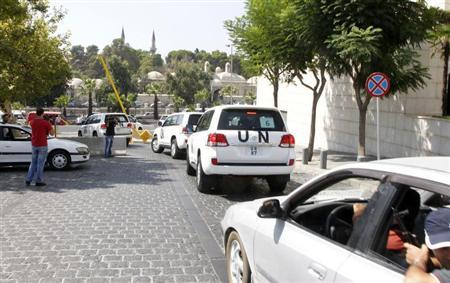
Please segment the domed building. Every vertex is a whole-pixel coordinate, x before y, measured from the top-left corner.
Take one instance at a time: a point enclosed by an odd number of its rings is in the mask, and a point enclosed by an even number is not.
[[[216,67],[215,72],[211,81],[211,91],[213,94],[215,99],[220,98],[220,90],[226,86],[232,86],[236,88],[237,92],[233,97],[232,100],[228,97],[221,97],[222,101],[225,103],[234,103],[245,104],[246,96],[250,94],[256,95],[256,80],[253,78],[247,80],[242,76],[236,73],[231,72],[231,67],[230,63],[226,63],[224,72],[220,67]],[[205,70],[209,67],[209,63],[205,61]]]

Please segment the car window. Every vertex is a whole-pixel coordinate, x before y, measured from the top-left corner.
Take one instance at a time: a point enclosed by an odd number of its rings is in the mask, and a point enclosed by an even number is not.
[[[209,129],[210,125],[214,112],[214,110],[211,110],[202,115],[201,121],[199,121],[199,123],[197,127],[197,131],[201,131]]]
[[[106,115],[105,117],[105,121],[106,121],[111,117],[112,117],[120,124],[124,123],[128,123],[128,121],[125,115]]]
[[[449,194],[445,195],[431,192],[424,189],[400,184],[394,184],[398,189],[398,193],[386,215],[386,221],[384,222],[382,231],[378,241],[371,246],[367,256],[373,258],[388,267],[399,272],[405,272],[408,266],[405,257],[404,243],[409,243],[419,247],[425,243],[425,237],[424,226],[427,215],[433,210],[440,208],[449,206]]]
[[[30,134],[20,129],[11,127],[3,127],[1,133],[2,131],[2,134],[0,138],[3,140],[9,140],[22,141],[26,141],[30,139]]]
[[[164,122],[163,126],[170,126],[172,122],[174,116],[171,116],[167,118]]]
[[[183,119],[183,115],[176,115],[173,120],[172,123],[172,125],[179,125],[181,124]]]
[[[201,114],[190,114],[188,120],[187,125],[197,125],[198,122],[201,116]]]
[[[218,129],[223,130],[253,130],[262,131],[286,131],[280,112],[271,110],[249,109],[226,109],[222,111],[219,121]]]
[[[367,204],[373,195],[378,189],[380,182],[371,178],[357,177],[351,177],[326,185],[317,193],[303,200],[298,200],[298,202],[292,206],[293,208],[288,214],[291,219],[300,226],[342,245],[346,245],[352,236],[354,225],[364,213],[364,209]]]

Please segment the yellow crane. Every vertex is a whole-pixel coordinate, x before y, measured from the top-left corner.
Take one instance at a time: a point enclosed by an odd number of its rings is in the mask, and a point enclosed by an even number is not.
[[[120,97],[119,93],[115,85],[112,77],[110,73],[105,60],[103,56],[98,54],[98,58],[103,67],[104,70],[107,78],[113,89],[116,98],[120,106],[123,113],[127,115],[128,115]],[[132,129],[132,134],[134,138],[142,139],[144,143],[153,136],[152,135],[152,134],[146,130],[139,132],[134,126]]]

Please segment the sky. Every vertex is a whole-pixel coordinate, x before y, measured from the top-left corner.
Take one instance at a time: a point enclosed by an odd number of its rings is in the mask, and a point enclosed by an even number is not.
[[[243,15],[245,6],[244,0],[50,0],[50,6],[61,8],[67,14],[59,25],[58,33],[70,33],[70,44],[75,45],[82,45],[86,47],[90,45],[96,45],[101,49],[112,42],[114,38],[119,38],[123,26],[125,33],[125,41],[136,49],[150,50],[152,31],[155,30],[157,52],[165,58],[168,52],[172,50],[185,49],[193,51],[197,48],[208,51],[219,50],[230,53],[230,47],[225,46],[230,43],[228,34],[224,27],[224,21]]]

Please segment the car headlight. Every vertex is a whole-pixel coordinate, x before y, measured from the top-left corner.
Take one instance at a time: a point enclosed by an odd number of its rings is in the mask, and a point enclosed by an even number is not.
[[[89,153],[89,149],[86,147],[80,147],[76,148],[77,152],[81,154],[87,154]]]

